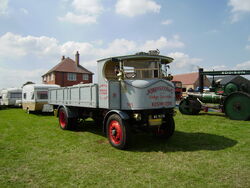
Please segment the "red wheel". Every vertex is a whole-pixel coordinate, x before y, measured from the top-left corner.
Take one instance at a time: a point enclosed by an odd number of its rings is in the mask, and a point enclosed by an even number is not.
[[[118,121],[114,120],[112,120],[109,125],[109,133],[111,141],[116,144],[120,144],[122,140],[122,130],[121,126]]]
[[[121,118],[118,114],[113,114],[108,118],[106,126],[106,130],[107,136],[111,145],[116,148],[121,149],[126,149],[130,142],[130,129],[128,124],[123,120]]]
[[[59,124],[62,129],[65,130],[73,129],[76,125],[77,124],[76,119],[77,118],[69,118],[65,109],[66,108],[60,108],[59,111]]]
[[[67,116],[64,109],[62,107],[59,111],[59,124],[62,129],[65,129],[67,124],[66,118]]]

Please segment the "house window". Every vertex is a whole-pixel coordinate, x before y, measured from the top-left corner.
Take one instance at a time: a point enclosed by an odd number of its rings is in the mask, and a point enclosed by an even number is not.
[[[76,81],[76,73],[68,73],[67,76],[68,76],[68,80],[71,81]]]
[[[89,80],[89,75],[87,74],[83,74],[83,80]]]

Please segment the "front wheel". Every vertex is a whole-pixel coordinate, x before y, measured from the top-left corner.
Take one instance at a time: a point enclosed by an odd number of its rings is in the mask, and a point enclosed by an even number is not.
[[[113,114],[108,118],[106,126],[106,133],[110,144],[114,147],[118,149],[123,149],[127,148],[130,142],[130,128],[126,121],[121,118],[118,114]]]
[[[164,138],[167,139],[171,137],[174,133],[175,129],[175,124],[174,120],[172,116],[168,117],[164,120],[164,121],[162,125],[158,128],[157,128],[156,132],[156,136],[160,138]]]

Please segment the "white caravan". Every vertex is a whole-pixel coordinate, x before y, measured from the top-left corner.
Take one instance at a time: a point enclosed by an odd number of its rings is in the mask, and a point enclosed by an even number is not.
[[[48,112],[52,112],[53,110],[53,109],[49,107],[51,106],[46,104],[48,104],[48,90],[51,88],[57,88],[61,87],[57,85],[41,84],[28,84],[30,85],[26,85],[23,87],[22,98],[22,102],[23,110],[24,110],[28,113],[31,111],[37,111]]]
[[[9,88],[5,89],[2,89],[1,92],[0,97],[1,95],[0,99],[1,97],[0,101],[1,105],[12,106],[21,106],[22,93],[22,89],[18,88]]]

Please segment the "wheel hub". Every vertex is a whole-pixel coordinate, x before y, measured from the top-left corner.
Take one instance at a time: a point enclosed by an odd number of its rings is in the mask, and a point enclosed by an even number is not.
[[[117,132],[115,128],[113,128],[112,131],[112,136],[116,136],[117,134]]]
[[[233,107],[234,107],[235,110],[240,111],[241,110],[241,106],[240,103],[235,103]]]
[[[122,139],[122,131],[121,126],[118,121],[114,120],[110,122],[109,128],[109,132],[111,141],[115,144],[120,144]]]

